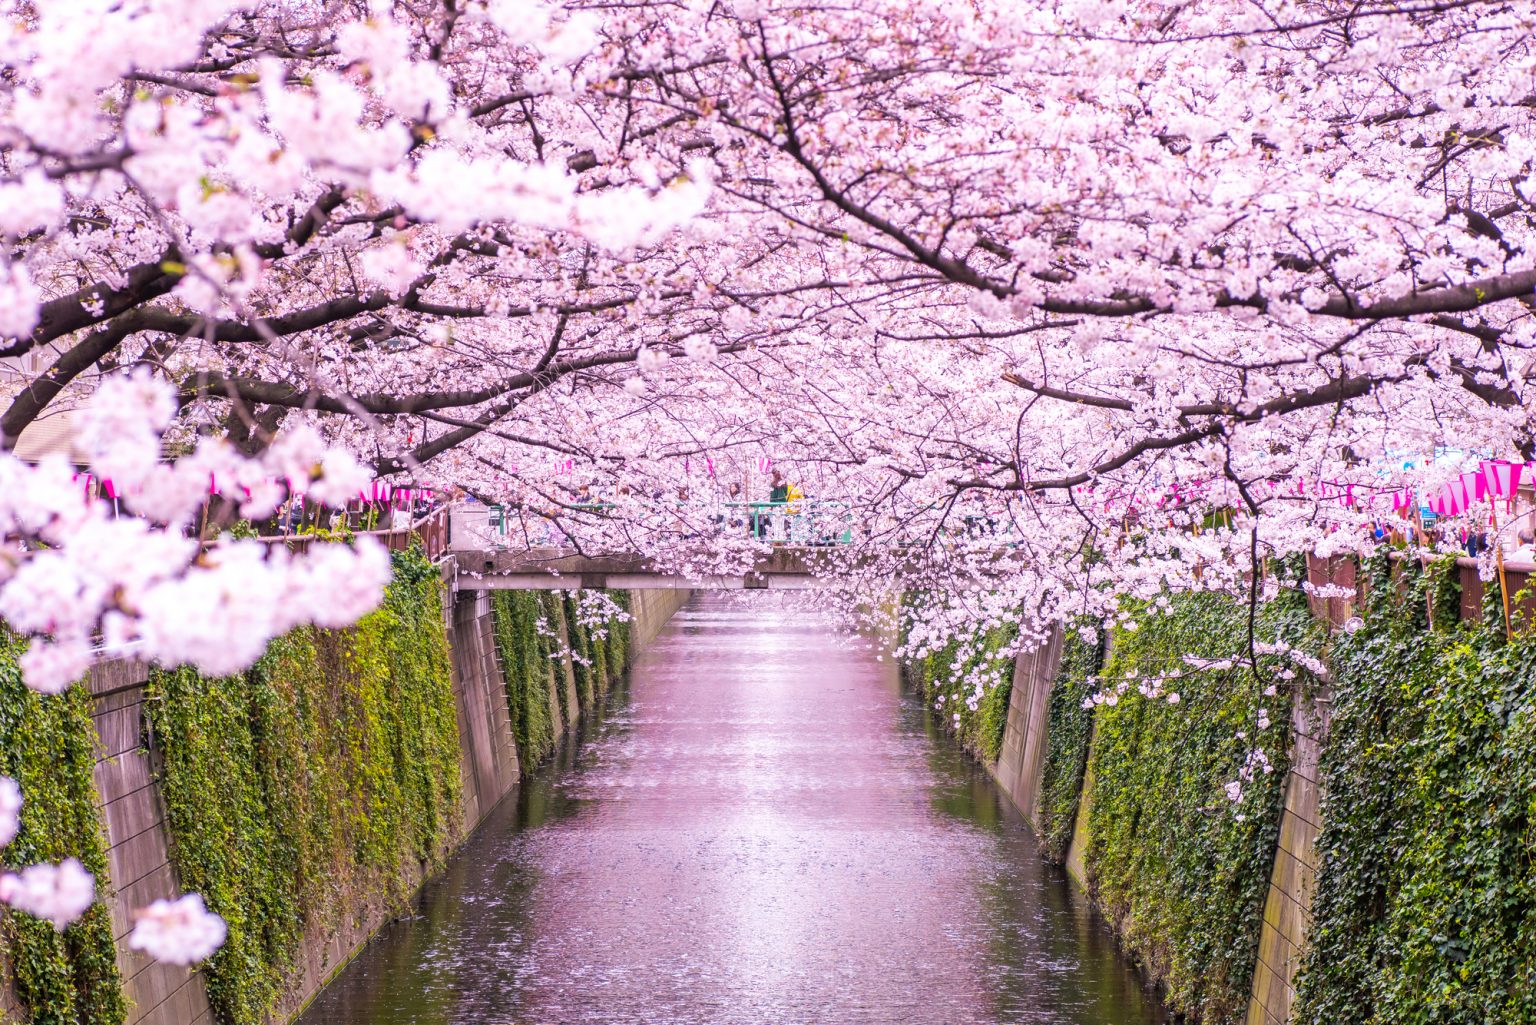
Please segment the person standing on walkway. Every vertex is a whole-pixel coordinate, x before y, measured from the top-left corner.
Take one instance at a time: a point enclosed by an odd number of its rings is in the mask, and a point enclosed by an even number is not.
[[[789,502],[789,487],[780,471],[774,470],[772,474],[770,491],[768,499],[770,504],[771,512],[763,516],[757,532],[760,538],[766,536],[773,540],[780,540],[779,533],[780,524],[785,521],[781,511]]]
[[[772,475],[772,484],[769,497],[769,501],[776,504],[784,504],[788,502],[789,486],[779,471],[775,470]]]
[[[807,532],[804,524],[800,523],[799,516],[806,510],[802,503],[806,497],[803,488],[792,482],[786,484],[786,501],[784,525],[784,540],[802,542],[806,540]]]

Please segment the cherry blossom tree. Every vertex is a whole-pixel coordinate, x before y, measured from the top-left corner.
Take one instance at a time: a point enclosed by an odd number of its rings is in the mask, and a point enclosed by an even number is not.
[[[459,486],[522,515],[530,543],[640,552],[681,573],[741,572],[763,548],[720,504],[762,496],[770,463],[830,504],[853,542],[816,553],[853,601],[873,590],[928,589],[923,641],[1023,615],[1020,649],[1067,617],[1113,618],[1118,597],[1198,586],[1262,597],[1265,558],[1291,551],[1367,548],[1372,495],[1435,487],[1459,468],[1425,460],[1437,450],[1536,458],[1531,414],[1536,6],[1526,0],[918,0],[785,5],[759,0],[607,5],[510,0],[0,0],[0,356],[17,364],[0,406],[0,445],[11,448],[49,417],[73,415],[83,455],[126,496],[124,518],[84,502],[68,464],[0,459],[0,616],[33,641],[23,666],[29,685],[57,691],[106,651],[231,673],[298,622],[341,625],[377,603],[388,568],[375,547],[319,546],[300,557],[191,530],[212,479],[234,486],[233,516],[269,517],[288,487],[339,505],[373,478]],[[219,934],[191,902],[152,910],[140,923],[145,949],[193,961]],[[80,881],[63,867],[6,884],[12,903],[62,921]],[[0,783],[0,839],[13,830],[19,796]]]

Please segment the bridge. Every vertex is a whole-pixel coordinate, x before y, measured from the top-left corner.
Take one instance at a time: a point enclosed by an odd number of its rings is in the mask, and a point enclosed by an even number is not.
[[[792,502],[719,503],[678,506],[636,503],[634,508],[592,505],[574,511],[629,521],[638,516],[645,527],[673,537],[685,554],[691,544],[702,561],[716,556],[710,540],[733,537],[759,541],[749,563],[724,572],[686,574],[629,551],[578,552],[551,519],[530,512],[512,513],[495,506],[463,502],[430,509],[407,526],[368,530],[368,520],[351,516],[321,532],[262,536],[264,542],[302,551],[314,542],[346,536],[371,536],[393,551],[419,545],[430,561],[452,565],[449,576],[456,591],[620,589],[629,590],[805,590],[831,586],[834,575],[826,572],[837,551],[853,548],[860,534],[844,504],[799,500]],[[962,530],[945,536],[953,540],[987,540],[998,570],[1006,573],[1015,548],[1008,532],[995,522],[965,517]],[[907,554],[916,571],[933,538],[896,539],[880,544],[883,549]]]
[[[715,502],[666,504],[647,501],[578,507],[577,512],[635,522],[674,539],[685,558],[691,546],[701,562],[715,560],[711,540],[735,538],[760,542],[749,564],[724,571],[685,574],[652,559],[629,552],[581,552],[574,550],[554,523],[536,514],[510,514],[497,507],[463,502],[450,508],[447,545],[457,564],[457,591],[614,589],[635,590],[806,590],[832,586],[842,575],[827,572],[835,561],[841,570],[858,567],[867,556],[849,551],[869,541],[846,503],[801,499],[788,502]],[[989,559],[1000,573],[1010,572],[1017,549],[1002,522],[962,516],[960,530],[945,535],[948,542],[986,542]],[[897,568],[917,570],[928,555],[932,534],[919,538],[894,538],[878,542],[886,555],[897,554]]]
[[[538,515],[513,513],[499,507],[459,503],[450,509],[447,547],[458,564],[454,587],[459,591],[613,589],[636,590],[806,590],[826,585],[816,563],[833,547],[851,545],[854,534],[845,505],[800,500],[792,503],[732,502],[669,505],[652,502],[632,502],[634,509],[596,503],[575,508],[572,512],[592,516],[637,515],[675,533],[682,544],[697,539],[702,552],[706,537],[717,532],[757,539],[773,547],[756,555],[750,566],[729,574],[684,575],[657,565],[654,560],[630,553],[580,553],[567,544],[554,523]]]
[[[418,544],[431,562],[453,562],[451,577],[455,591],[616,589],[637,590],[741,589],[802,590],[826,586],[827,578],[816,564],[834,547],[851,544],[852,530],[828,528],[830,519],[803,501],[791,512],[785,510],[786,503],[741,503],[742,511],[736,514],[743,536],[759,537],[765,544],[749,566],[733,573],[686,576],[658,566],[653,559],[629,553],[584,554],[567,545],[551,543],[560,535],[552,523],[534,515],[518,525],[499,508],[463,503],[435,508],[406,526],[381,529],[349,529],[352,536],[371,536],[391,550],[403,551]],[[263,542],[301,551],[316,542],[342,535],[332,532],[262,536]],[[697,539],[701,555],[707,550],[705,537],[680,532],[679,540]]]
[[[737,590],[805,590],[826,586],[826,579],[817,572],[816,560],[822,549],[781,546],[757,557],[751,567],[740,574],[684,576],[657,567],[651,559],[627,554],[585,555],[560,548],[546,548],[523,551],[454,550],[458,570],[453,587],[458,591],[611,589],[642,590],[732,589]]]

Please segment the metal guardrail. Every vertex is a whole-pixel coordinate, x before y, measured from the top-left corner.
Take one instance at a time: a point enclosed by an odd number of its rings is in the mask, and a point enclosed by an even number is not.
[[[695,538],[720,535],[747,536],[770,543],[796,545],[849,545],[855,541],[855,519],[851,507],[841,502],[801,499],[783,502],[763,502],[664,503],[647,499],[618,503],[587,503],[564,506],[561,513],[576,516],[638,516],[651,519],[654,525],[675,530],[681,536]],[[471,503],[454,506],[452,548],[460,550],[563,546],[566,539],[555,519],[532,510]]]

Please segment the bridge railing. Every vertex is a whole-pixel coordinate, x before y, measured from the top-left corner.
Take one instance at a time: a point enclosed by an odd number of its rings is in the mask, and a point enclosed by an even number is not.
[[[620,518],[686,539],[725,536],[744,536],[775,544],[828,546],[852,544],[856,536],[856,521],[852,508],[845,502],[803,499],[785,502],[756,501],[676,502],[630,499],[620,502],[581,503],[563,507],[559,516]],[[462,502],[453,507],[450,547],[455,550],[477,550],[564,547],[568,541],[556,518],[525,508]]]
[[[557,512],[545,513],[526,507],[461,503],[454,507],[450,548],[462,551],[568,547],[569,541],[558,520],[608,517],[681,539],[745,536],[776,545],[805,546],[846,546],[870,537],[849,503],[834,500],[673,502],[628,497],[618,502],[594,502],[565,505]],[[1007,548],[1017,540],[1010,520],[978,512],[952,515],[941,537],[963,541],[983,540]],[[886,543],[897,545],[928,544],[934,537],[929,526],[893,534]]]

